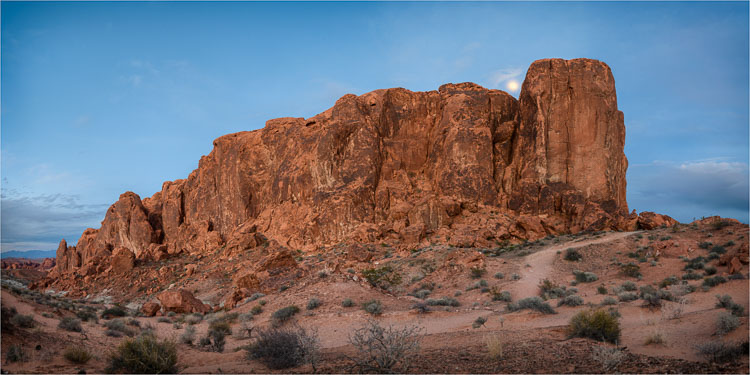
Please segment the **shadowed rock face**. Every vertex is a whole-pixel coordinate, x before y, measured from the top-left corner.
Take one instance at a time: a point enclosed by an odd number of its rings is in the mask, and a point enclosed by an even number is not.
[[[518,101],[503,91],[486,89],[473,83],[445,84],[438,91],[414,92],[400,88],[378,90],[359,96],[348,94],[339,99],[331,109],[311,118],[281,118],[268,121],[263,129],[226,135],[215,140],[213,150],[186,179],[165,182],[161,191],[142,201],[135,193],[127,192],[109,210],[100,230],[88,229],[74,248],[60,243],[57,270],[61,273],[75,271],[91,260],[109,256],[113,248],[127,248],[139,259],[183,252],[198,253],[224,247],[228,251],[241,251],[270,239],[290,248],[310,248],[342,242],[365,242],[384,241],[416,245],[421,241],[445,242],[448,238],[460,245],[484,246],[491,239],[531,239],[557,233],[626,228],[638,220],[628,216],[625,195],[627,160],[623,152],[625,135],[623,115],[617,108],[614,80],[608,65],[588,58],[572,60],[548,59],[534,62],[529,69]]]

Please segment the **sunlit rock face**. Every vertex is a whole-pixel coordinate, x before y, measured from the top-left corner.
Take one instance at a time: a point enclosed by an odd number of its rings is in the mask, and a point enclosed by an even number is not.
[[[222,249],[227,252],[248,250],[268,240],[293,249],[309,249],[344,242],[382,242],[411,246],[428,241],[473,246],[489,246],[495,239],[532,239],[552,234],[587,230],[620,229],[635,225],[637,217],[628,217],[625,189],[626,159],[623,151],[625,134],[622,112],[617,109],[614,79],[606,63],[588,59],[535,61],[529,69],[518,100],[504,91],[487,89],[473,83],[445,84],[436,91],[414,92],[401,88],[377,90],[360,96],[346,94],[331,108],[311,118],[281,118],[268,121],[263,129],[226,135],[215,140],[213,152],[201,158],[198,167],[185,179],[163,183],[162,190],[146,200],[128,191],[109,210],[100,230],[87,229],[75,248],[60,244],[57,273],[80,272],[87,263],[109,256],[114,249],[127,248],[137,259],[160,258],[179,253],[201,253]]]

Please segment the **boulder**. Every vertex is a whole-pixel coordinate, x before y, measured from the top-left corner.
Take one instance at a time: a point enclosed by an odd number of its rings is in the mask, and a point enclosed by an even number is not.
[[[647,212],[640,212],[637,223],[638,229],[651,230],[656,229],[662,227],[669,227],[679,222],[669,216],[645,211]]]
[[[157,298],[161,303],[165,311],[172,311],[176,313],[192,313],[196,312],[201,313],[205,313],[211,310],[209,306],[203,303],[194,297],[192,293],[183,289],[177,290],[167,290],[158,295]]]
[[[154,302],[147,302],[141,307],[141,311],[144,315],[148,317],[152,317],[155,316],[158,311],[160,311],[161,307],[158,303]]]
[[[135,265],[135,254],[128,249],[124,247],[119,247],[112,252],[111,262],[112,272],[116,274],[123,274],[127,273],[133,269]]]

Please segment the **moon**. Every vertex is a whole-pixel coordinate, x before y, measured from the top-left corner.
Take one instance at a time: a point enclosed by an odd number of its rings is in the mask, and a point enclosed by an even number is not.
[[[519,88],[519,83],[515,80],[511,80],[507,82],[506,87],[509,91],[513,92],[518,90]]]

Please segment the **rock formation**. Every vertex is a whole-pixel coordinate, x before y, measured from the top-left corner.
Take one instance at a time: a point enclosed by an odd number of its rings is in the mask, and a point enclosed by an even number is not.
[[[221,249],[228,253],[250,249],[271,240],[291,249],[312,249],[341,242],[356,243],[382,241],[413,247],[426,240],[461,246],[488,246],[490,239],[532,239],[554,234],[588,230],[625,229],[637,225],[638,215],[629,215],[625,196],[627,159],[624,154],[625,129],[622,112],[618,111],[613,76],[607,64],[589,59],[535,61],[529,69],[518,100],[503,91],[487,89],[473,83],[445,84],[438,91],[414,92],[400,88],[377,90],[360,96],[344,95],[333,107],[311,118],[281,118],[268,121],[263,129],[226,135],[215,140],[213,152],[201,158],[198,167],[185,179],[163,183],[162,190],[146,200],[129,191],[110,207],[100,229],[87,229],[73,248],[61,241],[57,256],[56,274],[100,272],[110,264],[113,248],[126,250],[138,259],[158,259],[178,253],[203,253]],[[250,273],[239,284],[261,282]]]

